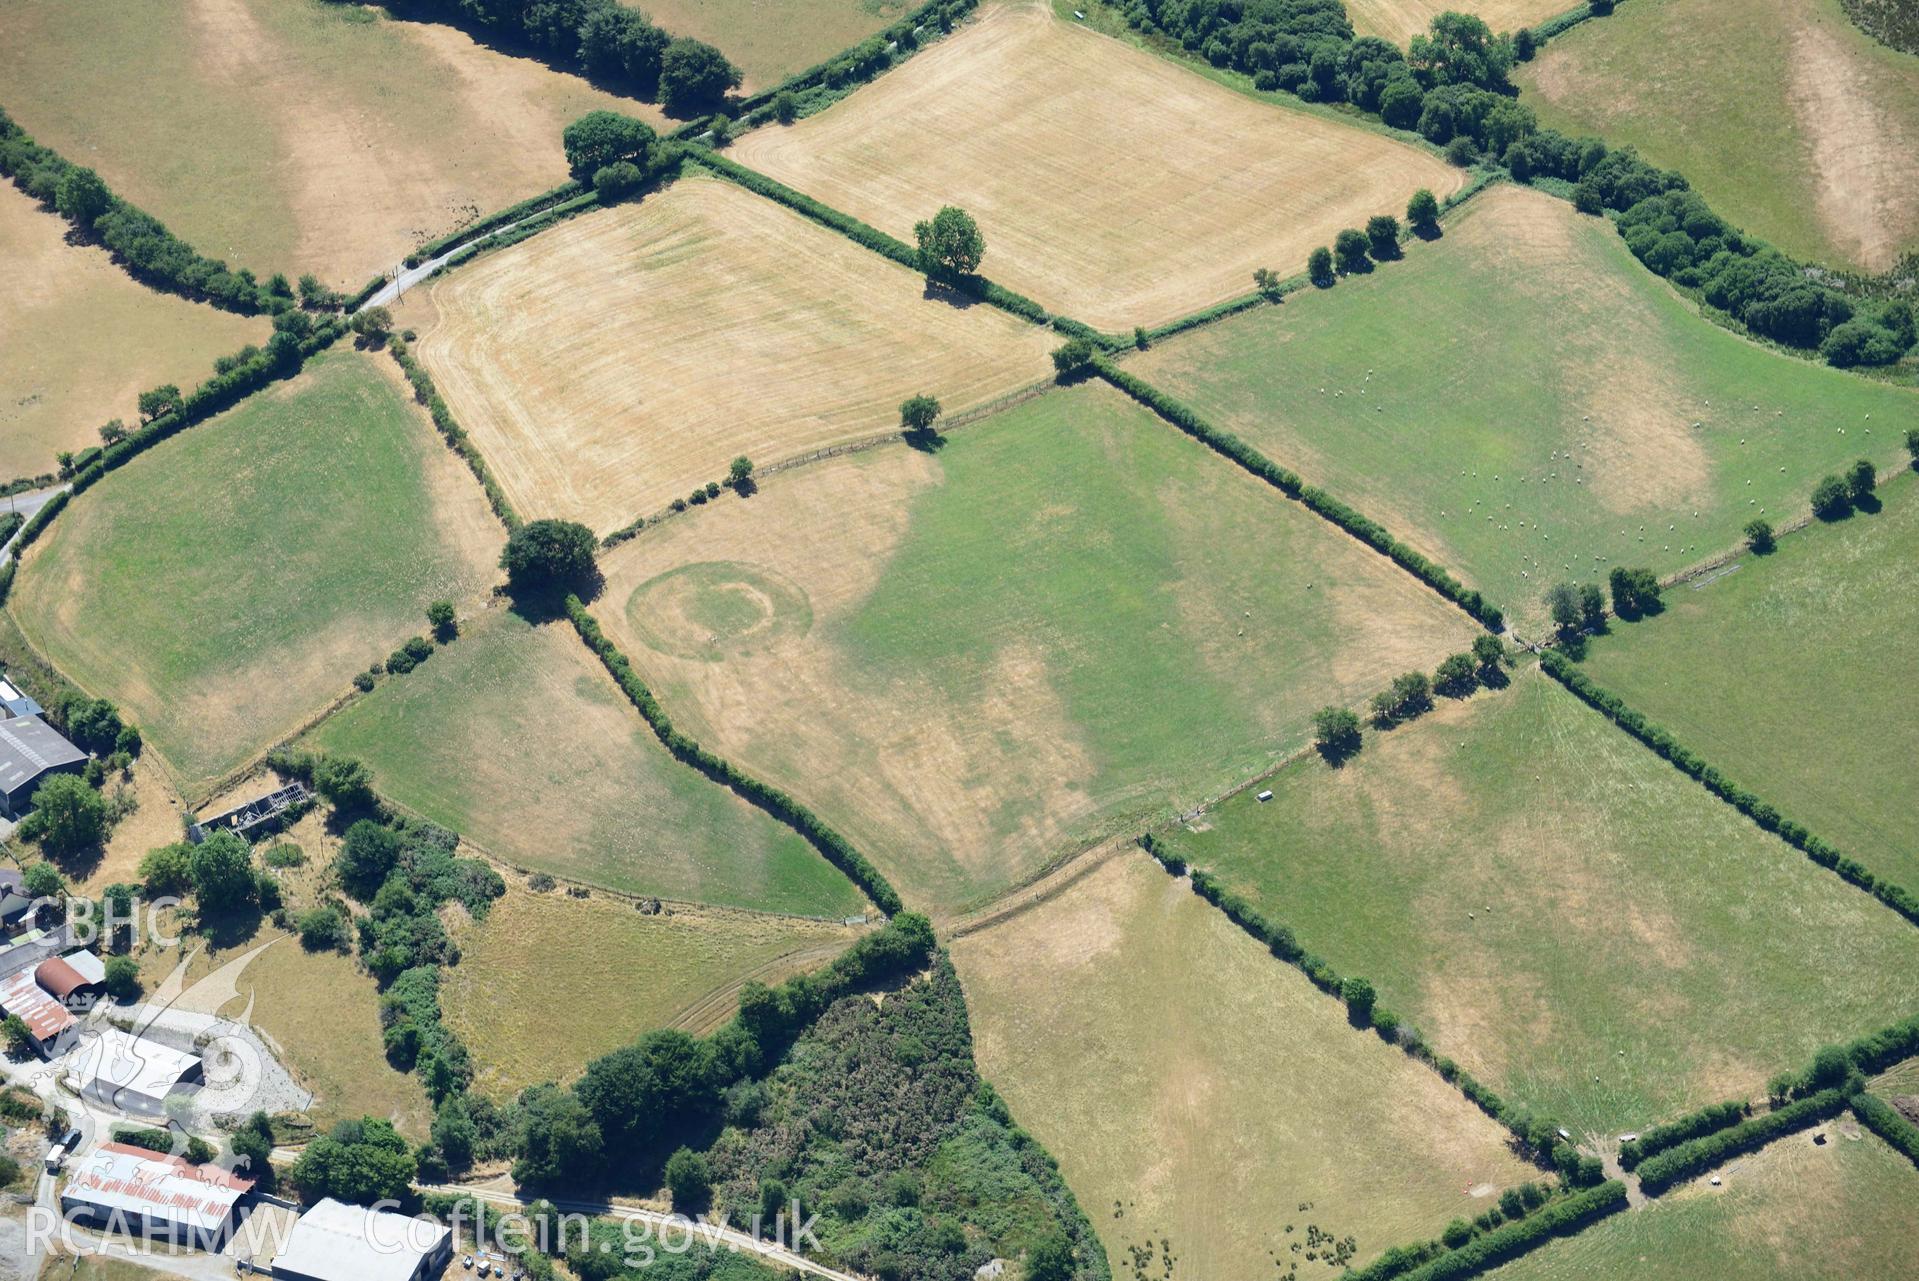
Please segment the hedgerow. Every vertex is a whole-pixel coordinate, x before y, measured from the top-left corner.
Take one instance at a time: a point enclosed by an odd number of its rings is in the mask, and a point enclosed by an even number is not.
[[[163,290],[244,314],[286,310],[294,305],[292,290],[282,275],[262,284],[246,269],[232,269],[222,260],[207,258],[167,229],[160,221],[112,193],[94,171],[75,165],[50,148],[38,144],[0,108],[0,173],[49,208],[58,208],[82,237],[99,241],[134,278]]]
[[[1454,1281],[1479,1274],[1528,1252],[1555,1236],[1567,1235],[1627,1206],[1626,1185],[1613,1179],[1558,1200],[1534,1214],[1489,1232],[1405,1274],[1406,1281]]]
[[[1919,1126],[1915,1126],[1894,1108],[1876,1096],[1862,1091],[1851,1099],[1851,1107],[1855,1117],[1915,1165],[1919,1167]]]
[[[429,241],[408,255],[405,261],[408,267],[417,266],[465,240],[469,240],[580,195],[587,191],[583,183],[570,179],[553,189],[493,212],[460,229]]]
[[[1866,891],[1915,924],[1919,924],[1919,897],[1896,883],[1885,880],[1853,860],[1711,766],[1616,695],[1593,682],[1560,651],[1549,649],[1541,651],[1541,668],[1593,708],[1769,832],[1775,833],[1817,863]]]
[[[846,839],[796,799],[742,771],[676,729],[668,715],[625,656],[607,636],[577,596],[569,595],[565,601],[566,612],[584,641],[592,649],[666,748],[678,759],[725,786],[796,830],[851,880],[887,915],[902,911],[902,899],[881,873]]]
[[[1649,1195],[1656,1195],[1675,1184],[1697,1176],[1742,1153],[1752,1151],[1781,1136],[1831,1117],[1845,1108],[1850,1098],[1847,1088],[1840,1087],[1823,1090],[1773,1111],[1641,1161],[1638,1170],[1641,1186]]]
[[[467,465],[480,484],[495,515],[510,532],[520,527],[522,520],[470,438],[457,421],[433,382],[429,373],[412,355],[408,344],[396,337],[389,342],[389,349],[411,385],[416,401],[427,409],[436,428],[449,446]]]
[[[1622,1144],[1619,1154],[1620,1165],[1626,1170],[1632,1171],[1644,1160],[1679,1145],[1740,1123],[1750,1115],[1750,1106],[1745,1100],[1730,1100],[1710,1105],[1680,1119],[1648,1129],[1636,1140]]]
[[[1324,491],[1305,484],[1297,474],[1277,464],[1233,434],[1212,426],[1187,406],[1101,357],[1094,357],[1092,366],[1103,378],[1169,422],[1388,557],[1492,631],[1503,630],[1503,614],[1476,590],[1467,588],[1424,555],[1398,541],[1384,527]]]

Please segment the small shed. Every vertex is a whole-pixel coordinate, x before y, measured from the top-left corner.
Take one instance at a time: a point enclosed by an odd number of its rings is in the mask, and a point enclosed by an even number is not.
[[[90,1009],[104,989],[105,971],[103,962],[90,951],[83,950],[64,957],[50,957],[36,968],[35,977],[40,987],[72,1011]]]
[[[17,820],[25,816],[30,809],[34,793],[46,778],[57,773],[81,773],[88,756],[38,717],[30,715],[12,717],[0,722],[0,815]]]
[[[34,699],[23,692],[7,678],[0,676],[0,709],[8,717],[38,716],[43,715],[43,709]]]

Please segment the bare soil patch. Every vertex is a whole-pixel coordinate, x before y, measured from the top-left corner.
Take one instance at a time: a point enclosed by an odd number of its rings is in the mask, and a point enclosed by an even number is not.
[[[736,159],[909,241],[914,224],[948,203],[964,207],[978,219],[987,242],[984,273],[1084,322],[1115,330],[1157,323],[1246,291],[1258,266],[1288,271],[1302,266],[1311,248],[1376,212],[1398,212],[1416,187],[1445,195],[1461,185],[1461,172],[1412,147],[1313,115],[1251,100],[1159,57],[1055,19],[1048,8],[1009,5],[996,10],[829,110],[791,127],[760,129],[735,145]]]
[[[927,297],[921,279],[772,203],[718,180],[687,178],[641,202],[586,216],[448,276],[432,290],[442,320],[420,343],[420,356],[514,500],[527,515],[559,515],[611,530],[725,474],[731,458],[745,453],[761,466],[896,426],[899,402],[918,392],[934,393],[951,412],[982,404],[1046,377],[1055,336],[994,310]]]

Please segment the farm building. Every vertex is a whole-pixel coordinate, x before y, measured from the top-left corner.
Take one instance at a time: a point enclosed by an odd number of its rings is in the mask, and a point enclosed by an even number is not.
[[[93,1005],[104,989],[105,967],[100,958],[90,951],[83,950],[63,957],[51,957],[41,963],[34,971],[38,985],[71,1011],[84,1011]]]
[[[34,699],[24,693],[8,679],[0,676],[0,710],[4,710],[6,717],[38,716],[43,714],[43,709]]]
[[[230,831],[247,839],[276,830],[291,816],[296,816],[312,795],[302,783],[296,781],[246,803],[192,824],[186,833],[192,843],[199,844],[216,831]]]
[[[452,1233],[446,1226],[388,1211],[376,1211],[325,1198],[301,1216],[270,1269],[276,1281],[421,1281],[438,1276],[451,1259]]]
[[[0,980],[0,1014],[19,1017],[25,1025],[35,1048],[44,1058],[58,1057],[72,1047],[78,1022],[64,1004],[39,984],[36,968],[22,968]]]
[[[23,714],[0,722],[0,815],[16,820],[24,816],[30,807],[33,794],[45,778],[56,773],[81,773],[88,757],[37,716]]]
[[[125,1113],[155,1116],[163,1114],[169,1095],[192,1092],[204,1081],[204,1067],[200,1057],[104,1026],[78,1053],[73,1075],[83,1096]]]
[[[27,916],[33,906],[33,899],[20,890],[15,888],[6,890],[0,897],[0,926],[11,928],[21,923]]]
[[[166,1239],[212,1252],[223,1248],[253,1190],[253,1182],[212,1165],[194,1166],[177,1157],[155,1153],[133,1146],[110,1142],[76,1160],[61,1195],[61,1209],[75,1221],[105,1230]]]

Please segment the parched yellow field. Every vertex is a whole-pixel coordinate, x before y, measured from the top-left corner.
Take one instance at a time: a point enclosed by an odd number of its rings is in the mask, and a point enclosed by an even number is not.
[[[897,445],[836,458],[772,478],[755,498],[668,521],[602,558],[608,583],[594,610],[688,733],[814,807],[878,864],[912,906],[941,913],[966,909],[1028,878],[1075,847],[1202,803],[1304,745],[1315,707],[1363,698],[1408,667],[1426,669],[1471,641],[1471,622],[1409,576],[1101,384],[1046,394],[954,433],[933,456]]]
[[[442,278],[432,294],[440,319],[418,347],[440,388],[523,514],[567,517],[607,531],[725,475],[731,458],[744,453],[761,465],[897,427],[899,402],[919,392],[933,393],[952,413],[1045,380],[1057,336],[992,309],[925,297],[922,279],[781,207],[721,180],[689,177],[642,201],[587,215]]]
[[[1414,35],[1428,33],[1432,19],[1441,13],[1449,11],[1468,13],[1483,19],[1494,32],[1511,32],[1554,16],[1572,7],[1566,0],[1398,0],[1347,0],[1346,7],[1357,35],[1378,36],[1405,49]]]
[[[630,0],[667,32],[711,42],[744,72],[743,93],[755,93],[825,60],[854,45],[901,16],[919,0],[643,0]]]
[[[513,885],[485,919],[456,931],[463,960],[444,974],[442,996],[445,1017],[474,1055],[477,1089],[500,1098],[537,1082],[570,1079],[590,1061],[656,1028],[671,1026],[706,1035],[733,1016],[740,985],[750,978],[773,986],[789,976],[826,964],[852,943],[859,930],[838,924],[709,908],[674,909],[670,915],[643,915],[630,900],[598,896],[578,900],[559,890],[541,894]]]
[[[599,92],[582,80],[488,48],[447,26],[391,20],[379,9],[329,0],[7,0],[0,49],[0,101],[23,128],[73,161],[97,168],[119,194],[146,209],[202,252],[264,274],[313,272],[335,286],[352,287],[397,262],[418,243],[565,180],[560,130],[581,113],[605,107],[661,119],[656,109]]]
[[[1080,321],[1112,330],[1159,323],[1250,290],[1254,269],[1298,270],[1313,247],[1378,212],[1401,213],[1412,191],[1426,186],[1442,197],[1460,186],[1463,173],[1412,147],[1308,113],[1253,101],[1165,60],[1053,18],[1048,8],[1000,7],[830,109],[793,126],[758,130],[733,146],[734,158],[910,242],[914,224],[949,203],[973,213],[987,240],[982,273]]]
[[[213,359],[268,336],[267,323],[196,305],[149,289],[128,277],[102,248],[66,244],[69,224],[7,182],[0,182],[0,263],[6,264],[6,285],[0,297],[0,481],[56,471],[55,453],[100,444],[97,428],[115,416],[137,426],[137,393],[168,381],[187,389],[212,374]]]
[[[1315,1226],[1335,1239],[1354,1238],[1356,1266],[1388,1247],[1430,1238],[1454,1216],[1473,1217],[1494,1203],[1501,1188],[1544,1177],[1509,1152],[1505,1132],[1424,1065],[1346,1022],[1343,1009],[1140,852],[1129,850],[1039,906],[953,942],[953,958],[965,987],[980,1070],[1053,1156],[1123,1276],[1129,1248],[1145,1244],[1156,1257],[1167,1238],[1177,1278],[1283,1278],[1296,1260],[1300,1277],[1333,1275],[1291,1248]]]

